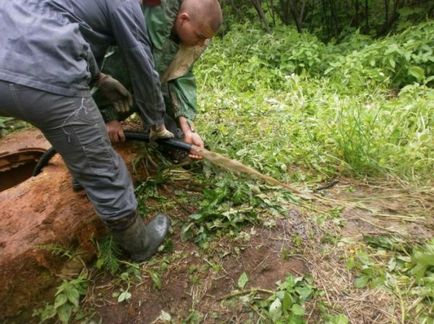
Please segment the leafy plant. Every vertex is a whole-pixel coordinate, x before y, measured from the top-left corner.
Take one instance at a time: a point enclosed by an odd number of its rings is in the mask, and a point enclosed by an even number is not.
[[[279,199],[286,199],[291,201],[292,197],[288,196],[284,198],[273,190],[274,195],[270,197],[266,193],[267,189],[252,184],[246,181],[235,181],[232,175],[226,175],[219,177],[212,176],[214,184],[209,188],[204,190],[202,200],[199,204],[199,210],[195,213],[190,215],[188,223],[184,224],[181,233],[181,237],[185,240],[192,239],[196,242],[202,244],[206,243],[209,238],[219,233],[223,233],[238,232],[241,228],[247,224],[255,224],[258,220],[258,214],[270,211],[278,214],[281,212]]]
[[[26,122],[14,119],[15,118],[0,116],[0,138],[5,135],[16,130],[18,130],[29,126]]]
[[[382,265],[377,263],[366,253],[360,250],[355,257],[350,257],[347,262],[347,266],[349,270],[357,270],[357,276],[354,282],[354,286],[357,288],[374,287],[378,287],[384,285],[385,280],[386,272]]]
[[[315,293],[315,289],[312,282],[312,279],[308,277],[295,277],[290,275],[282,282],[278,282],[278,287],[275,293],[265,300],[257,303],[258,311],[264,316],[270,319],[274,323],[304,323],[305,310],[304,305],[309,299],[313,297]]]
[[[69,248],[63,246],[59,244],[53,244],[49,243],[51,244],[44,244],[38,245],[38,249],[39,248],[43,250],[49,251],[51,254],[69,259],[73,258],[74,254],[75,254],[74,251]]]
[[[139,265],[135,263],[125,262],[127,261],[121,261],[124,271],[120,273],[116,281],[120,284],[121,288],[113,293],[112,296],[116,298],[118,303],[127,302],[131,299],[132,295],[130,291],[132,285],[135,280],[141,280],[141,273]]]
[[[111,235],[108,235],[102,239],[98,242],[96,242],[97,248],[97,259],[95,265],[97,269],[103,270],[107,271],[113,275],[117,273],[120,270],[121,264],[119,257],[121,255],[121,251]]]
[[[416,280],[416,284],[412,291],[413,294],[420,296],[426,299],[432,305],[434,302],[434,239],[433,239],[420,248],[416,248],[412,255],[411,262],[412,267],[408,274],[414,275]],[[431,310],[434,311],[434,306]]]
[[[35,310],[33,316],[38,316],[42,322],[56,318],[63,323],[68,323],[80,310],[79,304],[81,299],[86,293],[89,282],[87,276],[81,274],[79,277],[71,280],[64,280],[62,284],[58,287],[53,305],[46,305],[46,308]]]
[[[283,181],[302,181],[341,175],[379,177],[392,176],[415,182],[432,180],[434,130],[434,120],[432,116],[434,92],[432,87],[434,69],[432,35],[434,31],[434,23],[426,22],[394,36],[378,40],[358,34],[347,38],[340,44],[324,44],[310,35],[300,35],[293,28],[280,26],[268,34],[250,25],[238,25],[222,38],[215,40],[198,65],[197,72],[201,109],[198,124],[210,148],[241,161]]]

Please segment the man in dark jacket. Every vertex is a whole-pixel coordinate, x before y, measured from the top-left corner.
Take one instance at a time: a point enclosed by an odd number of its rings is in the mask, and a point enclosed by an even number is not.
[[[146,226],[137,214],[137,204],[132,183],[125,164],[111,146],[102,117],[90,93],[90,86],[95,85],[116,107],[127,107],[133,102],[130,94],[118,81],[100,72],[99,68],[108,47],[114,45],[118,46],[130,75],[135,102],[145,123],[152,127],[156,136],[169,137],[171,132],[165,131],[163,124],[165,108],[160,88],[159,76],[154,67],[148,35],[139,0],[15,0],[0,2],[0,81],[0,115],[14,117],[28,121],[40,129],[56,150],[60,153],[73,176],[83,187],[101,219],[111,230],[115,238],[135,262],[145,260],[154,254],[164,239],[170,224],[168,217],[160,214]]]
[[[145,5],[151,0],[145,0],[142,8],[150,41],[156,69],[160,76],[161,86],[167,112],[165,119],[166,127],[178,137],[203,149],[204,144],[199,134],[195,131],[193,123],[197,112],[196,89],[196,83],[193,71],[193,65],[207,47],[209,41],[218,31],[223,19],[220,5],[217,0],[185,0],[181,2],[177,0],[164,0],[158,5]],[[101,94],[96,91],[94,98],[107,124],[109,136],[113,142],[124,141],[125,137],[119,121],[126,119],[132,114],[140,111],[135,103],[130,107],[116,107]],[[105,57],[103,71],[113,76],[134,93],[130,83],[129,71],[123,61],[121,53],[115,46]],[[171,155],[173,161],[183,157],[177,152],[172,150]],[[190,158],[199,158],[201,157],[190,153]],[[185,29],[195,31],[186,34]],[[129,108],[128,112],[124,108]]]

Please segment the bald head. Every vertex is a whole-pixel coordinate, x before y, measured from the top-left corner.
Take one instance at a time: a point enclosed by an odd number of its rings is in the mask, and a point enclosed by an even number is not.
[[[218,0],[183,0],[175,20],[174,27],[174,31],[178,37],[181,43],[187,46],[201,46],[205,44],[206,40],[212,38],[218,31],[222,23],[222,12]]]
[[[218,0],[183,0],[178,14],[186,13],[190,16],[191,20],[200,24],[205,28],[213,35],[218,32],[223,20],[221,8]]]

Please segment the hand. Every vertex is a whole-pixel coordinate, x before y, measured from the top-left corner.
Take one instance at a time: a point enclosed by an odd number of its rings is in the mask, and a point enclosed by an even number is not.
[[[189,144],[193,144],[196,148],[203,149],[204,147],[204,143],[199,134],[194,131],[194,127],[193,123],[183,116],[180,116],[178,120],[181,129],[184,134],[184,141]],[[194,146],[192,150],[188,156],[192,159],[199,160],[203,159],[203,156],[196,149],[195,151]]]
[[[204,147],[204,143],[199,134],[190,130],[184,133],[184,142],[189,143],[187,144],[192,144],[197,147],[201,149],[205,148]],[[204,157],[200,154],[201,153],[193,148],[189,155],[190,158],[196,160],[200,160]]]
[[[100,74],[96,82],[96,85],[103,95],[105,97],[110,101],[117,112],[123,113],[128,112],[133,103],[133,99],[130,93],[120,82],[109,75],[101,73]]]
[[[106,125],[106,129],[110,139],[113,143],[124,142],[125,140],[125,135],[121,125],[119,121],[115,120],[114,121],[108,122]]]

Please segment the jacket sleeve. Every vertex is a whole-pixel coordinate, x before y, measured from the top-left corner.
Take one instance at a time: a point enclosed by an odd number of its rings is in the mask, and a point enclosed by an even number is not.
[[[168,90],[170,98],[170,103],[171,104],[167,105],[168,109],[168,113],[171,117],[175,118],[179,118],[181,116],[185,117],[190,120],[194,120],[196,116],[197,101],[196,90],[196,83],[195,78],[191,70],[188,73],[176,79],[172,80],[168,82]]]
[[[155,68],[151,48],[151,44],[149,40],[143,14],[138,0],[124,0],[112,13],[111,20],[112,28],[116,41],[129,73],[135,102],[137,106],[145,124],[152,125],[162,123],[164,119],[165,109],[160,83],[159,76]]]

